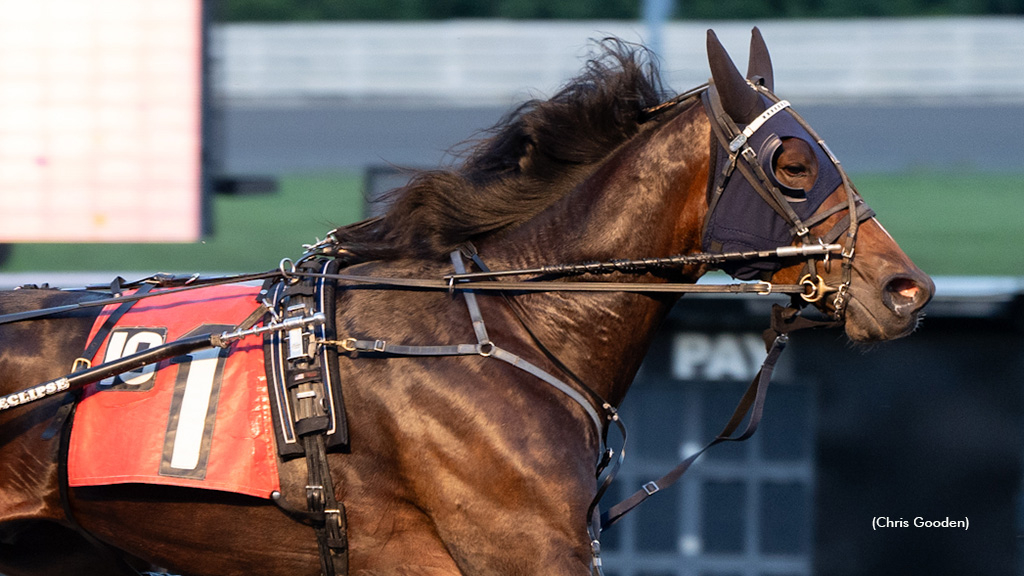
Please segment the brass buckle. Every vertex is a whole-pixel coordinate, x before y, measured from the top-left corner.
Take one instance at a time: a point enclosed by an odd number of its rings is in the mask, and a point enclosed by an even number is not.
[[[815,303],[821,300],[828,293],[836,291],[836,289],[827,285],[822,277],[818,275],[805,274],[801,279],[799,283],[806,288],[810,288],[810,292],[801,293],[801,298],[808,303]]]
[[[72,373],[76,373],[82,371],[90,369],[93,366],[90,360],[83,357],[79,357],[74,360],[71,370]]]

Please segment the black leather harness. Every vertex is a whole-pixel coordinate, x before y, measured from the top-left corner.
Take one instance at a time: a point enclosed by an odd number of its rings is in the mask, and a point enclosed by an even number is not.
[[[268,280],[259,295],[267,311],[265,325],[286,322],[292,319],[323,315],[325,322],[312,325],[298,325],[288,330],[267,332],[264,337],[266,371],[279,453],[283,459],[304,455],[307,467],[306,510],[299,510],[288,504],[280,492],[272,494],[273,501],[292,517],[313,527],[317,538],[322,574],[326,576],[342,576],[348,573],[348,553],[347,524],[344,505],[337,501],[327,455],[329,449],[348,449],[349,440],[346,415],[339,378],[337,349],[322,343],[335,340],[335,283],[324,277],[337,271],[338,262],[332,259],[310,258],[299,263],[293,271],[311,274],[307,276],[285,275],[276,281]]]

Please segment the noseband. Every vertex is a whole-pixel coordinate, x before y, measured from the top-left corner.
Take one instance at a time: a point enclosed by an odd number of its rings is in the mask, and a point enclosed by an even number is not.
[[[729,187],[732,194],[753,190],[787,226],[793,244],[798,238],[802,247],[833,245],[845,233],[841,246],[842,271],[839,285],[830,285],[817,273],[816,258],[821,253],[808,256],[800,283],[806,290],[799,295],[805,303],[817,303],[829,293],[835,293],[832,302],[834,320],[841,321],[844,317],[852,275],[852,269],[859,223],[872,217],[874,213],[858,195],[841,164],[825,143],[802,117],[793,110],[788,101],[781,100],[760,83],[751,83],[752,88],[773,104],[742,129],[723,109],[717,90],[712,83],[700,94],[718,144],[712,153],[711,162],[715,180],[709,189],[708,210],[705,221],[705,235],[717,212],[723,195]],[[765,170],[765,158],[759,158],[751,144],[759,130],[768,128],[773,117],[783,113],[788,114],[820,149],[841,181],[847,201],[802,219],[793,208],[792,199],[783,193]],[[848,213],[836,225],[819,237],[812,236],[810,229],[845,209]],[[730,188],[732,177],[738,169],[744,181]],[[831,252],[824,251],[826,270],[831,266]],[[725,165],[720,167],[715,165],[720,155],[725,158]]]

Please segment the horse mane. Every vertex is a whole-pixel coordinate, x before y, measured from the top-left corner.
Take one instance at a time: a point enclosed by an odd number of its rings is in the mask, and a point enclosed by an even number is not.
[[[437,259],[464,243],[521,225],[573,190],[607,155],[639,132],[644,109],[660,103],[665,95],[655,60],[646,48],[610,37],[595,44],[597,48],[582,72],[547,100],[529,100],[510,112],[482,138],[465,143],[464,161],[456,168],[416,172],[407,185],[387,193],[384,201],[390,206],[383,216],[336,229],[331,235],[335,246],[349,263],[406,258]]]

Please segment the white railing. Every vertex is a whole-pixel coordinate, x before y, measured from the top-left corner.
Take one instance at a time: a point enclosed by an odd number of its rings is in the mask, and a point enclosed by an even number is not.
[[[375,100],[380,98],[468,105],[503,105],[534,96],[547,96],[580,69],[593,39],[613,35],[635,42],[651,36],[640,21],[520,22],[489,20],[403,23],[230,24],[217,26],[210,32],[214,96],[224,99],[290,102],[317,99]],[[1024,102],[1024,18],[959,18],[859,20],[785,20],[758,22],[671,22],[662,30],[662,71],[669,85],[679,91],[706,81],[705,30],[713,27],[742,69],[745,64],[750,27],[759,25],[767,41],[775,63],[777,88],[790,99],[806,101],[845,98],[985,98]]]

